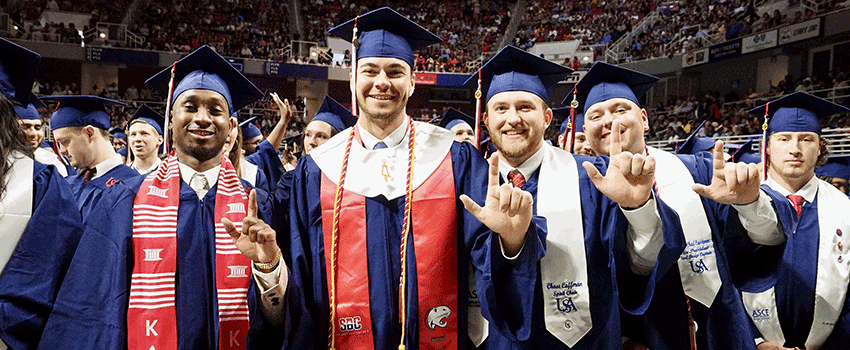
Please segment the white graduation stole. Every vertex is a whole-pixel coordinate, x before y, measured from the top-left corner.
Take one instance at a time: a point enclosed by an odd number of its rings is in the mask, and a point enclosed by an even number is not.
[[[247,161],[243,158],[241,159],[240,168],[243,176],[241,178],[248,182],[252,187],[256,187],[257,185],[256,183],[258,170],[258,166]]]
[[[836,213],[850,213],[850,200],[830,184],[818,179],[818,189],[816,199],[818,203],[819,244],[818,250],[813,322],[805,344],[807,349],[817,349],[826,341],[841,313],[850,280],[850,259],[847,255],[850,243],[850,224],[844,215],[836,215]],[[785,339],[778,317],[775,294],[775,287],[771,287],[765,291],[758,293],[741,292],[745,309],[765,340],[783,344]]]
[[[473,344],[478,347],[486,340],[489,335],[489,322],[482,316],[480,301],[477,291],[474,275],[474,269],[470,264],[468,271],[468,296],[467,315],[468,319],[467,330],[468,335]]]
[[[547,331],[571,348],[592,328],[586,254],[584,236],[582,211],[576,162],[572,155],[560,149],[544,146],[544,156],[540,167],[537,197],[537,215],[547,218],[547,252],[540,262],[543,299],[544,319]]]
[[[7,188],[0,202],[0,226],[4,229],[0,231],[0,271],[4,270],[5,266],[11,257],[32,215],[33,199],[33,160],[20,153],[15,151],[7,159],[13,166],[2,181],[6,181]]]
[[[656,183],[659,197],[679,215],[686,242],[686,246],[678,261],[678,266],[684,293],[690,298],[707,307],[711,306],[722,284],[718,270],[716,256],[709,223],[699,195],[691,189],[694,183],[691,173],[677,156],[655,148],[649,148],[648,154],[653,156],[656,160]]]

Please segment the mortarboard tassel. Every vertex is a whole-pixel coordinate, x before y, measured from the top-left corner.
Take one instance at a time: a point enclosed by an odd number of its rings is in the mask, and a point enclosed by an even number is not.
[[[174,85],[176,66],[176,60],[172,66],[170,80],[168,86],[168,97],[166,102],[165,119],[163,127],[163,131],[164,135],[163,139],[164,141],[163,148],[165,153],[169,154],[171,150],[170,148],[171,144],[169,141],[170,135],[169,131],[170,127],[171,108],[172,100],[174,89]],[[129,146],[128,148],[128,160],[129,158]]]
[[[576,110],[579,106],[576,96],[577,96],[577,87],[573,89],[573,99],[570,105],[571,109],[570,110],[570,119],[569,123],[567,127],[568,127],[570,131],[569,138],[569,152],[574,153],[575,128],[574,127],[576,124]]]
[[[353,33],[351,45],[351,66],[352,71],[351,78],[355,87],[351,92],[352,103],[351,104],[351,112],[353,116],[358,116],[359,112],[359,108],[357,107],[356,92],[357,63],[357,50],[359,47],[359,40],[357,36],[358,29],[357,28],[357,23],[359,18],[359,14],[354,20]]]
[[[476,100],[475,123],[475,145],[476,149],[480,150],[480,146],[481,138],[480,140],[481,130],[481,105],[482,89],[481,68],[479,68],[478,71],[477,89],[474,96]]]
[[[768,166],[767,149],[768,135],[767,135],[769,115],[769,101],[765,108],[765,112],[764,121],[762,127],[763,131],[762,138],[763,141],[761,146],[760,153],[761,158],[763,166],[763,180],[766,180],[768,175]]]

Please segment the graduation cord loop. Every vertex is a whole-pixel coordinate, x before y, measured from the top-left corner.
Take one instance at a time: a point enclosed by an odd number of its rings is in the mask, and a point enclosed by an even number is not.
[[[412,191],[412,178],[415,149],[415,128],[412,118],[407,115],[408,121],[407,132],[409,136],[408,149],[408,161],[404,210],[404,216],[400,246],[400,256],[401,270],[399,288],[399,319],[402,326],[400,339],[399,350],[405,350],[406,318],[406,278],[407,274],[406,263],[407,242],[410,230]],[[339,251],[340,217],[342,198],[351,147],[357,128],[353,127],[347,141],[338,183],[334,198],[331,263],[330,270],[331,276],[329,296],[330,302],[329,349],[335,350],[335,324],[337,304],[336,299],[337,260]]]
[[[173,97],[176,66],[177,61],[175,61],[172,66],[170,79],[168,86],[168,97],[166,101],[165,120],[163,128],[163,149],[166,154],[170,153],[170,149],[171,143],[169,142],[170,134],[169,132],[170,128],[170,122],[172,102],[171,102]],[[128,152],[129,154],[129,147]]]
[[[481,107],[482,87],[481,68],[478,69],[477,89],[475,93],[476,105],[476,111],[475,118],[476,116],[475,129],[475,139],[476,137],[475,147],[480,150],[480,146],[481,140],[480,136],[481,132]]]

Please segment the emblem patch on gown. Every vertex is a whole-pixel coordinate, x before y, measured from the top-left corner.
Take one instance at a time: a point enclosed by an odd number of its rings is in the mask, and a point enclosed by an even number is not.
[[[425,321],[427,327],[433,330],[439,327],[443,328],[447,326],[446,318],[450,317],[451,309],[446,306],[438,306],[433,308],[427,313]]]
[[[842,236],[843,232],[842,233],[841,229],[837,229],[836,232],[836,233],[839,237]]]
[[[770,309],[764,308],[766,309],[761,309],[753,310],[752,313],[752,317],[754,321],[762,321],[770,319],[771,317],[769,310]]]

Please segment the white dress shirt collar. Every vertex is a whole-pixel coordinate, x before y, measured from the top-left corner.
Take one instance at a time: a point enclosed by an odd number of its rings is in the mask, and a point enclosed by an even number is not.
[[[508,165],[500,156],[499,163],[499,170],[504,180],[508,178],[507,176],[513,169],[517,169],[522,174],[527,181],[540,166],[542,162],[544,154],[543,151],[543,147],[551,147],[544,143],[536,153],[526,160],[519,166],[515,168]]]
[[[146,169],[141,169],[137,168],[136,163],[138,161],[134,161],[131,167],[135,170],[136,170],[141,174],[147,174],[158,168],[161,165],[162,161],[157,157],[151,167],[150,167]]]
[[[190,184],[191,180],[195,173],[199,173],[187,165],[183,163],[178,161],[178,165],[180,172],[181,178],[186,184]],[[220,164],[210,169],[202,172],[201,172],[206,178],[210,188],[214,187],[217,181],[218,175],[221,166]]]
[[[402,124],[385,138],[383,139],[378,139],[367,131],[358,122],[357,124],[363,145],[367,150],[372,150],[378,142],[383,142],[390,148],[400,144],[406,134],[408,122],[408,118],[405,116]]]
[[[794,194],[802,196],[806,202],[811,203],[813,202],[817,193],[818,187],[818,180],[816,176],[812,176],[812,177],[801,189],[794,193],[792,193],[769,176],[765,182],[767,185],[781,194],[786,197],[791,194]]]
[[[96,172],[92,179],[95,179],[101,177],[114,168],[122,164],[121,156],[116,153],[115,155],[111,157],[96,165],[95,166]]]

